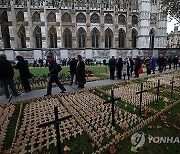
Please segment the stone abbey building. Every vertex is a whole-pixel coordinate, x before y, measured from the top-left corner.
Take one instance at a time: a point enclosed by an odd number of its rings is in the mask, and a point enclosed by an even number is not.
[[[23,48],[30,49],[52,48],[65,50],[74,49],[95,49],[99,50],[104,49],[114,49],[119,50],[128,49],[132,50],[133,49],[165,48],[167,45],[167,22],[166,18],[163,14],[161,8],[160,0],[55,0],[0,0],[0,49],[10,48],[18,50]]]

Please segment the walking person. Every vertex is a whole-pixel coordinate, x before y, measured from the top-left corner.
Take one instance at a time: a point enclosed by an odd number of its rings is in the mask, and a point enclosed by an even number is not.
[[[18,69],[19,70],[20,78],[22,82],[23,88],[24,86],[24,91],[27,92],[31,91],[30,83],[29,82],[29,78],[31,77],[31,73],[30,73],[28,65],[28,61],[27,60],[23,60],[25,59],[21,56],[16,56],[16,58],[18,61],[19,62],[15,65],[15,69]]]
[[[84,88],[84,84],[86,84],[85,71],[85,65],[83,60],[82,59],[81,55],[78,55],[77,58],[78,61],[76,71],[76,77],[79,89],[80,88]]]
[[[135,69],[134,70],[135,74],[135,78],[138,78],[139,76],[139,72],[137,72],[141,69],[139,68],[142,68],[142,62],[141,58],[137,55],[136,59],[135,60]]]
[[[159,73],[162,73],[163,72],[163,68],[164,66],[165,60],[162,54],[161,53],[157,60],[157,62],[159,66]]]
[[[169,57],[168,60],[169,69],[171,70],[172,61],[172,57]]]
[[[125,80],[127,74],[127,76],[129,81],[130,77],[130,72],[129,74],[130,68],[130,63],[128,58],[126,57],[124,61],[123,62],[123,76],[124,78],[123,79]]]
[[[157,59],[153,56],[151,59],[151,69],[153,73],[151,74],[155,74],[156,67],[156,63]]]
[[[62,84],[60,82],[58,78],[58,73],[62,70],[60,66],[60,65],[57,64],[54,58],[54,56],[52,52],[50,52],[46,55],[48,63],[50,64],[48,66],[49,70],[49,74],[48,72],[49,79],[47,89],[47,94],[43,96],[47,96],[52,94],[52,84],[54,81],[61,90],[62,90],[61,93],[64,93],[66,90]]]
[[[6,56],[5,54],[1,54],[0,57],[0,81],[4,89],[4,92],[7,99],[8,97],[9,99],[10,95],[8,87],[9,86],[14,96],[18,96],[20,95],[17,91],[15,86],[13,76],[14,78],[14,71],[12,66],[8,60],[7,61]]]
[[[150,57],[146,57],[145,62],[147,75],[148,77],[151,73],[151,65],[150,61],[151,63]]]
[[[164,71],[166,71],[166,69],[168,62],[168,57],[164,57]]]
[[[122,75],[123,61],[121,57],[120,57],[117,62],[116,64],[117,76],[118,79],[122,79]]]
[[[114,77],[116,65],[116,61],[113,55],[111,59],[110,57],[109,63],[110,73],[110,79],[114,80],[116,78]]]
[[[174,69],[176,69],[177,71],[178,65],[178,56],[175,56],[173,59]]]
[[[70,85],[72,86],[73,85],[73,81],[76,73],[77,61],[75,58],[72,58],[70,61],[70,71],[71,81]]]
[[[130,73],[131,77],[134,70],[134,62],[132,58],[129,58],[130,66]]]

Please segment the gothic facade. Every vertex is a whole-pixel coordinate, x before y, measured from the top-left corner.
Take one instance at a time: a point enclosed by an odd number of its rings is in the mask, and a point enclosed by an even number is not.
[[[44,48],[85,49],[89,48],[94,49],[108,49],[115,48],[113,49],[156,48],[165,48],[167,41],[166,31],[167,29],[167,22],[166,18],[163,14],[161,8],[160,0],[75,0],[61,0],[57,1],[53,0],[0,0],[0,15],[1,21],[0,32],[0,49],[9,48],[15,49],[28,48]]]

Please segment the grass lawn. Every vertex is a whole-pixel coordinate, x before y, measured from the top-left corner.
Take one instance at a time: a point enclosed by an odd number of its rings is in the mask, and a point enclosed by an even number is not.
[[[108,70],[109,68],[105,66],[86,66],[86,70],[87,69],[93,72],[94,76],[99,77],[102,79],[104,79],[108,77],[104,75]],[[48,68],[43,67],[41,68],[32,68],[31,66],[30,71],[31,73],[35,75],[47,75],[48,73]],[[62,67],[62,71],[59,73],[62,73],[66,75],[69,75],[69,67]],[[18,70],[15,70],[15,77],[18,77],[19,75],[19,74]]]

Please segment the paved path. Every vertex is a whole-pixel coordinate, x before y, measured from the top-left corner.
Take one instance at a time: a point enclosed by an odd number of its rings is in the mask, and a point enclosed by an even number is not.
[[[21,93],[21,95],[17,97],[12,97],[11,103],[12,102],[16,102],[30,99],[44,96],[46,93],[46,89],[41,89],[39,90],[34,90],[30,92],[26,93]],[[107,79],[105,80],[101,80],[97,81],[89,82],[86,83],[85,88],[90,88],[103,85],[107,85],[115,83],[123,82],[125,80],[117,80],[119,79],[113,80]],[[71,87],[71,86],[66,85],[65,87],[68,93],[69,92],[76,90],[81,90],[81,88],[79,88],[75,85]],[[0,105],[1,105],[8,102],[8,99],[5,98],[5,96],[0,96]],[[52,89],[52,94],[58,94],[61,90],[57,87],[56,87]],[[141,73],[139,78],[147,77],[147,74],[145,73],[142,74]],[[174,71],[176,70],[168,70],[163,73],[165,73]],[[154,76],[159,74],[157,71],[156,74],[152,74],[151,76]],[[138,78],[135,78],[131,77],[130,80],[133,80]]]

